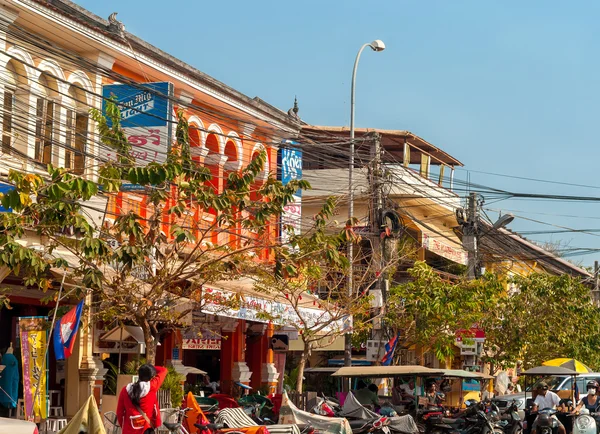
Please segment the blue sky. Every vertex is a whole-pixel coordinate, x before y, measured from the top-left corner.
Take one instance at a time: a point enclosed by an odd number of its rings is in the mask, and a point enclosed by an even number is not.
[[[356,52],[363,43],[382,38],[388,48],[382,53],[364,52],[358,72],[356,126],[410,130],[456,157],[470,170],[593,186],[589,188],[537,182],[470,172],[470,181],[511,191],[600,197],[598,124],[600,93],[598,48],[600,44],[600,1],[566,1],[396,0],[369,2],[355,0],[251,1],[230,0],[226,2],[135,0],[75,0],[79,4],[104,18],[116,11],[127,30],[251,97],[255,95],[286,111],[297,94],[303,120],[320,125],[349,125],[350,76]],[[531,200],[507,200],[487,205],[492,218],[498,215],[491,210],[514,210],[517,215],[547,223],[579,229],[600,228],[600,203],[580,203]],[[558,242],[571,247],[600,248],[599,234],[531,235],[532,240]],[[510,227],[516,230],[545,230],[553,227],[518,218]],[[600,253],[569,259],[589,266]],[[466,179],[467,171],[459,171],[457,177]]]

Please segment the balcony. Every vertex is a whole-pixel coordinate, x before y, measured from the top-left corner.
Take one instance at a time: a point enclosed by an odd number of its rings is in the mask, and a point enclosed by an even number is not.
[[[354,189],[356,204],[366,200],[370,196],[371,186],[367,166],[372,162],[375,136],[379,137],[383,152],[382,159],[385,175],[385,182],[389,197],[401,200],[421,200],[425,206],[433,204],[452,211],[460,205],[460,197],[452,191],[453,185],[454,168],[463,164],[440,149],[408,131],[367,129],[356,129],[355,134],[355,152]],[[313,189],[303,194],[306,199],[333,196],[339,197],[342,206],[348,191],[349,133],[348,128],[307,126],[301,133],[313,142],[305,144],[303,171],[303,178],[311,183]]]

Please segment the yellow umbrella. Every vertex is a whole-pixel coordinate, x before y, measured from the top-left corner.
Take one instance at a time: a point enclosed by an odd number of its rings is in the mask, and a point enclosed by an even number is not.
[[[581,362],[575,359],[567,358],[556,358],[542,363],[543,366],[550,366],[561,367],[573,370],[579,373],[588,373],[593,372],[592,369],[587,366]]]

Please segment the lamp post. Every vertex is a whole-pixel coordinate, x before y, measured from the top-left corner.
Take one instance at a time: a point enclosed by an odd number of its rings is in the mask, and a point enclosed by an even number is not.
[[[385,50],[385,44],[380,40],[374,40],[373,42],[364,44],[360,49],[356,57],[353,69],[351,85],[351,105],[350,128],[350,151],[349,174],[349,190],[348,219],[350,223],[354,213],[354,200],[353,181],[354,159],[354,143],[355,133],[354,129],[355,107],[355,94],[356,74],[361,54],[366,47],[370,47],[374,51],[378,52]],[[348,242],[347,253],[349,261],[348,288],[349,297],[352,297],[353,293],[353,244]],[[351,333],[346,333],[345,339],[344,366],[351,366],[352,346]]]

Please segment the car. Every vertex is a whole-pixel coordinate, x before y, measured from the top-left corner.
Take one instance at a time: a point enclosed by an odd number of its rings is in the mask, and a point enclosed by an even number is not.
[[[550,387],[548,388],[558,394],[561,399],[567,399],[571,398],[571,393],[573,386],[573,377],[569,376],[549,376],[543,378],[532,385],[528,386],[526,391],[512,394],[495,396],[492,400],[501,410],[509,406],[515,400],[519,409],[519,414],[523,420],[525,413],[526,401],[532,401],[532,393],[536,386],[540,381],[544,381]],[[576,386],[582,398],[586,392],[586,386],[588,381],[595,380],[600,382],[600,373],[581,373],[576,378]]]
[[[16,419],[8,418],[4,418],[0,417],[0,433],[21,434],[39,434],[38,428],[36,424],[32,422]]]

